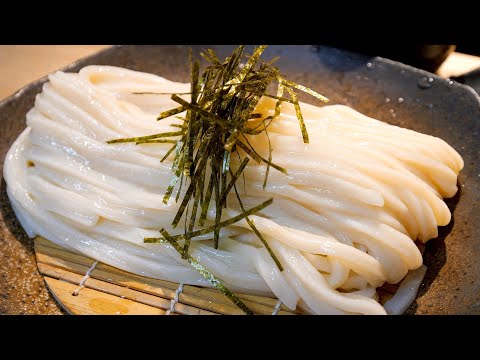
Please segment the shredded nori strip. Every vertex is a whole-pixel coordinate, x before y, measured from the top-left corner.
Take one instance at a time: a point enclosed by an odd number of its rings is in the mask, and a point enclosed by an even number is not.
[[[160,138],[171,137],[181,135],[184,133],[181,131],[177,131],[175,132],[168,132],[151,135],[139,137],[116,139],[107,141],[107,144],[119,143],[132,142],[139,142],[147,140],[159,139]]]
[[[168,243],[187,260],[192,266],[196,270],[206,279],[212,283],[216,288],[226,296],[238,307],[248,315],[254,315],[254,312],[251,310],[234,294],[218,279],[212,274],[194,258],[187,253],[169,234],[163,227],[160,231],[163,236]]]
[[[279,269],[281,271],[283,271],[283,268],[277,257],[275,255],[265,239],[258,230],[255,226],[253,222],[248,217],[245,217],[245,218],[248,224],[257,236],[260,239],[264,246],[267,250],[272,258]],[[235,183],[234,186],[234,190],[237,198],[242,210],[244,213],[246,212],[238,192]]]
[[[295,90],[299,90],[328,102],[324,96],[311,89],[287,80],[274,64],[278,57],[266,62],[260,58],[268,46],[262,45],[255,48],[251,56],[244,55],[245,46],[241,45],[234,49],[230,56],[222,62],[211,48],[199,53],[208,64],[201,73],[199,61],[195,60],[190,48],[188,56],[191,82],[191,91],[187,93],[161,93],[139,92],[134,94],[171,95],[171,99],[181,105],[158,115],[157,121],[173,116],[184,123],[171,125],[179,130],[146,136],[110,140],[106,143],[122,143],[133,142],[137,145],[155,143],[173,143],[161,160],[162,162],[174,153],[172,168],[174,175],[164,195],[163,201],[166,205],[177,186],[175,201],[179,202],[183,184],[187,187],[172,223],[174,229],[184,216],[185,229],[183,234],[171,235],[162,229],[163,238],[145,238],[144,242],[149,243],[169,241],[188,261],[238,306],[248,313],[248,308],[195,260],[188,254],[191,238],[213,232],[214,247],[218,248],[220,229],[244,219],[263,244],[279,269],[283,271],[281,264],[262,235],[248,216],[260,211],[272,203],[270,199],[246,211],[235,184],[241,175],[245,184],[244,170],[250,158],[267,166],[263,186],[266,188],[270,167],[287,175],[287,170],[273,162],[273,151],[267,129],[280,115],[283,101],[294,105],[304,143],[309,143],[308,135]],[[249,142],[249,138],[264,133],[268,144],[268,159],[258,153]],[[263,95],[276,100],[274,115],[265,116],[259,112],[254,112]],[[227,200],[232,201],[236,198],[242,210],[241,214],[221,222],[223,210],[227,207]],[[204,228],[211,202],[215,204],[214,224]],[[271,95],[266,92],[270,85],[277,83],[277,95]],[[192,95],[189,102],[178,95]],[[232,188],[235,192],[235,198],[228,198]],[[238,161],[232,162],[232,153],[236,154]],[[236,172],[232,171],[231,165],[238,166]],[[185,110],[186,116],[175,116]],[[176,242],[185,239],[183,247]],[[195,226],[204,227],[194,231]],[[285,89],[290,97],[284,96]]]
[[[182,112],[186,110],[184,107],[180,107],[167,111],[163,112],[157,117],[157,121],[164,119]]]
[[[309,143],[309,139],[307,130],[304,121],[301,111],[299,103],[295,94],[293,90],[292,89],[287,87],[287,90],[291,96],[294,103],[294,105],[296,113],[299,123],[304,143]]]
[[[212,232],[223,227],[231,225],[235,223],[244,219],[250,215],[252,215],[262,210],[266,207],[273,203],[273,199],[271,198],[262,203],[248,210],[244,211],[240,214],[233,217],[227,220],[218,223],[212,226],[198,230],[183,234],[172,236],[173,240],[183,240],[187,238],[191,239],[198,236],[207,234]],[[154,243],[161,242],[165,239],[161,238],[145,238],[143,242],[150,243]]]

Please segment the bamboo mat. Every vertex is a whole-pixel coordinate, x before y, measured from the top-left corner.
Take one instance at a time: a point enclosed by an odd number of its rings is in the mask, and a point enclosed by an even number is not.
[[[135,275],[99,262],[84,256],[70,252],[41,237],[37,237],[34,242],[37,264],[39,271],[43,276],[51,293],[63,308],[70,314],[85,314],[120,315],[133,314],[156,315],[238,315],[244,313],[237,307],[225,296],[215,289],[186,285],[179,289],[179,284]],[[305,314],[300,310],[292,311],[279,302],[278,299],[244,294],[237,294],[255,314],[266,315],[288,315]],[[391,298],[397,289],[399,285],[386,284],[377,290],[380,303],[384,303]],[[423,254],[423,245],[418,246]]]

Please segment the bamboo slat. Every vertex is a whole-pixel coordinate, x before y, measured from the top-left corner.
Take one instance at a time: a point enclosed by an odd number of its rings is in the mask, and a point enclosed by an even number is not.
[[[41,237],[36,237],[35,242],[35,249],[37,264],[40,273],[44,276],[47,286],[55,298],[66,311],[71,314],[108,314],[115,315],[134,314],[157,315],[173,314],[190,315],[210,315],[223,314],[227,315],[244,314],[221,293],[215,289],[186,285],[178,296],[178,302],[175,302],[174,311],[170,311],[179,284],[140,276],[118,269],[102,263],[98,263],[93,267],[95,261],[82,255],[70,252]],[[237,294],[255,314],[268,315],[273,314],[279,299],[244,294]],[[399,285],[386,284],[378,290],[379,300],[382,304],[392,297]],[[287,315],[304,314],[301,310],[292,311],[282,304],[277,315]],[[84,276],[93,266],[88,278]],[[418,244],[423,253],[423,245]]]

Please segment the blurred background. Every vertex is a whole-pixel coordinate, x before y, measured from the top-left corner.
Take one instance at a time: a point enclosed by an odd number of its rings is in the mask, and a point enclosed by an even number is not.
[[[443,77],[453,79],[471,86],[480,92],[480,63],[480,45],[470,44],[446,45],[416,45],[364,44],[360,45],[356,44],[337,43],[328,45],[374,56],[381,56],[402,62],[437,74]],[[22,87],[33,81],[78,59],[108,47],[108,45],[0,45],[0,100],[12,94]]]

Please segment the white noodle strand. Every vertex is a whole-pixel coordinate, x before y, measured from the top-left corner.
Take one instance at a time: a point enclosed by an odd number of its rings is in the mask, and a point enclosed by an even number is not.
[[[246,207],[250,208],[271,197],[274,204],[249,218],[263,235],[284,268],[282,273],[245,219],[220,230],[219,249],[213,248],[211,233],[193,238],[189,253],[233,291],[279,298],[272,314],[278,314],[282,304],[292,310],[298,307],[311,314],[396,314],[404,312],[413,301],[425,271],[415,240],[424,242],[438,235],[438,226],[447,224],[452,216],[442,197],[453,197],[457,191],[457,177],[464,164],[460,155],[443,140],[375,120],[343,105],[316,106],[301,104],[311,143],[303,144],[293,104],[283,103],[281,114],[269,127],[274,162],[288,170],[288,176],[271,168],[267,187],[262,188],[267,166],[251,161],[244,171],[245,181],[239,188]],[[172,156],[159,163],[172,144],[106,144],[111,139],[141,136],[170,131],[183,122],[174,116],[157,122],[158,113],[179,106],[167,95],[139,95],[134,92],[183,93],[189,91],[191,85],[173,82],[158,76],[110,66],[86,66],[78,74],[58,72],[51,75],[26,117],[27,127],[10,148],[4,163],[4,176],[13,210],[29,237],[42,236],[59,245],[95,259],[95,263],[82,280],[77,294],[98,261],[141,275],[180,283],[167,314],[173,313],[184,284],[212,287],[170,244],[145,244],[144,237],[158,237],[161,226],[174,235],[185,232],[183,219],[175,229],[170,225],[179,207],[172,196],[167,205],[161,201],[172,177]],[[396,283],[406,276],[397,293],[383,308],[377,300],[376,288],[387,282]],[[248,140],[263,157],[268,157],[268,142],[264,134],[248,136]],[[222,221],[241,212],[234,194],[229,194]],[[263,98],[254,112],[270,115],[274,113],[275,99]],[[212,201],[207,216],[207,227],[215,222],[215,205]],[[238,158],[232,157],[231,168],[238,168]]]

